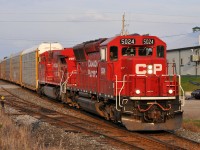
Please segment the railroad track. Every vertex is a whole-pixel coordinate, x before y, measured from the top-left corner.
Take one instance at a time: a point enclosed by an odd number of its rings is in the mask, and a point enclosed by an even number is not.
[[[167,142],[173,145],[181,145],[182,148],[187,149],[199,149],[200,147],[200,143],[197,142],[188,138],[182,137],[175,134],[173,133],[175,132],[169,131],[161,131],[163,132],[155,133],[157,132],[153,133],[145,133],[145,135],[151,137],[155,139],[159,139],[159,140]]]
[[[73,116],[69,114],[67,115],[48,108],[43,107],[21,98],[17,95],[12,94],[12,93],[5,89],[1,89],[1,94],[3,91],[6,98],[6,105],[7,105],[16,109],[22,114],[27,114],[57,127],[63,128],[67,132],[82,133],[86,137],[103,137],[99,139],[99,143],[107,143],[117,146],[122,149],[199,149],[200,144],[186,139],[182,140],[180,138],[176,141],[176,137],[170,138],[165,135],[165,139],[162,133],[158,135],[154,134],[150,135],[133,132],[128,131],[123,128],[112,126],[108,124],[103,121],[92,121],[83,119]]]

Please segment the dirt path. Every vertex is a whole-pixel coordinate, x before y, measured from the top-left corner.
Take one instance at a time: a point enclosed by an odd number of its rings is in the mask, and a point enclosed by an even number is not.
[[[200,120],[200,100],[192,99],[188,100],[185,101],[185,106],[182,107],[184,111],[183,115],[184,119],[189,119]]]

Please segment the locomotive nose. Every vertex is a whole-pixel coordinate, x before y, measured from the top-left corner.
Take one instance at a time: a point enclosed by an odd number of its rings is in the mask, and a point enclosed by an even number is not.
[[[160,122],[161,119],[162,121],[161,117],[162,119],[162,114],[160,108],[159,110],[158,106],[154,106],[147,112],[146,116],[147,116],[146,120],[147,119],[149,120],[147,121],[152,120],[152,122],[157,123],[155,122]]]
[[[160,108],[156,105],[152,106],[149,110],[144,113],[144,118],[147,122],[151,122],[156,123],[163,122],[164,120],[164,115],[162,113]]]

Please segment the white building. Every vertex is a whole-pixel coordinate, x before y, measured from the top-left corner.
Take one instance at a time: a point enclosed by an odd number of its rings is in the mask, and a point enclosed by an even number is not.
[[[175,62],[177,74],[184,75],[200,75],[200,27],[194,27],[192,33],[190,33],[182,35],[175,37],[177,36],[163,38],[163,39],[167,44],[167,59],[169,63]]]

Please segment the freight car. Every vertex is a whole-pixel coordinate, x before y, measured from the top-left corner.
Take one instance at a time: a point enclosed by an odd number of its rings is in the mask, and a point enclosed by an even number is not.
[[[26,87],[36,90],[40,93],[62,101],[70,105],[99,115],[114,122],[122,123],[127,129],[132,131],[145,130],[174,130],[181,127],[183,112],[180,105],[184,103],[184,98],[180,99],[180,91],[184,95],[183,91],[180,85],[180,76],[175,74],[175,69],[173,64],[170,72],[166,59],[166,44],[161,40],[155,36],[141,35],[133,34],[135,35],[117,36],[110,38],[106,38],[85,42],[74,46],[73,49],[55,50],[46,51],[36,56],[32,63],[36,66],[28,74],[35,71],[35,78],[30,81],[34,83],[34,88],[28,85]],[[22,70],[21,74],[29,69],[21,65]],[[26,81],[30,82],[28,75]],[[173,71],[173,75],[168,73]],[[20,85],[24,85],[22,80]],[[31,54],[30,50],[27,54]],[[24,56],[27,53],[23,52]],[[27,62],[30,59],[26,58]],[[1,74],[4,69],[3,67]]]
[[[42,43],[38,45],[28,49],[23,50],[20,52],[5,58],[5,59],[1,61],[1,74],[0,78],[14,83],[18,84],[22,86],[33,90],[37,90],[38,88],[38,58],[40,54],[46,52],[44,51],[55,50],[55,49],[59,50],[63,49],[62,45],[61,44],[56,42],[57,43]]]

